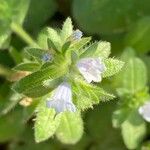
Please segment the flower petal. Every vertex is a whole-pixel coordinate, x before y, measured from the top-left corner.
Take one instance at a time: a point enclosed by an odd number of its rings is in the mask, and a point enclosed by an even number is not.
[[[139,113],[146,121],[150,122],[150,102],[146,102],[145,104],[138,109]]]
[[[54,92],[53,96],[47,100],[46,105],[49,108],[54,108],[58,114],[59,113],[65,111],[69,111],[74,112],[76,111],[76,107],[75,106],[72,102],[72,94],[70,85],[66,82],[62,82],[64,83],[60,84]]]
[[[89,83],[93,81],[96,82],[100,82],[102,80],[101,75],[106,69],[105,65],[102,63],[101,59],[97,58],[84,58],[80,60],[77,64],[77,66],[80,72],[87,81]]]

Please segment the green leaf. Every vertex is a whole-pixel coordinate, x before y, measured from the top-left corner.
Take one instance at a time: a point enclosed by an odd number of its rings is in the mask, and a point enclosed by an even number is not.
[[[61,115],[61,120],[58,128],[56,132],[56,135],[59,140],[63,143],[68,144],[74,144],[78,142],[82,136],[83,132],[83,122],[79,113],[63,112]]]
[[[39,2],[36,1],[38,0],[31,0],[28,12],[25,19],[24,25],[27,30],[30,31],[34,32],[34,33],[40,30],[41,27],[52,17],[55,12],[57,8],[57,4],[55,0],[43,0]]]
[[[90,42],[91,38],[92,37],[85,37],[87,38],[83,38],[78,41],[75,41],[71,46],[71,50],[79,53],[82,53],[83,49],[84,46]]]
[[[125,63],[116,59],[109,58],[109,59],[104,60],[104,63],[106,67],[106,71],[103,73],[103,77],[108,77],[113,75],[119,72],[122,68],[124,64]]]
[[[30,62],[26,63],[21,63],[12,69],[19,71],[29,71],[33,72],[39,70],[41,66],[40,65],[39,63]]]
[[[0,113],[0,117],[5,115],[12,111],[18,103],[22,98],[22,95],[19,94],[14,92],[9,92],[8,94],[7,92],[7,96],[5,96],[2,98],[0,98],[4,100],[2,102],[1,100],[1,105],[0,109],[1,109]],[[4,86],[2,87],[1,88],[7,88]],[[2,91],[1,91],[1,92],[5,93]],[[2,89],[4,90],[6,89]]]
[[[12,112],[7,114],[8,115],[2,116],[0,118],[0,142],[2,142],[3,143],[13,139],[21,134],[21,133],[24,129],[24,125],[22,121],[22,110],[18,109],[13,109],[13,111]]]
[[[37,41],[38,45],[43,49],[48,49],[47,38],[48,40],[48,35],[47,28],[43,28],[45,29],[42,29],[40,33],[38,34]]]
[[[9,22],[10,24],[10,20],[20,24],[22,24],[24,20],[25,16],[27,12],[30,0],[20,0],[18,3],[18,0],[8,0],[6,1],[2,0],[0,6],[0,20],[1,20],[6,23],[6,22],[8,23]]]
[[[47,38],[47,44],[49,49],[51,50],[59,53],[59,50],[57,46],[56,47],[56,43],[55,45],[54,42],[49,38]]]
[[[66,66],[60,65],[56,66],[52,65],[51,66],[46,68],[33,73],[25,77],[17,82],[13,85],[13,88],[16,92],[24,94],[29,96],[29,95],[33,97],[41,96],[46,92],[48,92],[46,91],[50,89],[48,89],[46,90],[43,85],[43,82],[49,79],[54,79],[58,78],[62,76],[66,73]]]
[[[93,110],[87,111],[84,118],[86,119],[86,126],[85,131],[89,133],[88,134],[90,138],[91,141],[93,141],[93,139],[97,139],[98,143],[93,144],[92,149],[95,150],[127,150],[127,148],[125,147],[120,134],[119,130],[117,130],[112,127],[111,120],[112,114],[116,106],[116,103],[112,101],[106,103],[102,103],[99,105],[95,106]]]
[[[49,54],[50,56],[50,52],[48,51],[37,48],[26,48],[26,52],[30,54],[31,56],[35,58],[39,61],[42,61],[42,59],[45,54]]]
[[[97,86],[90,84],[89,84],[84,81],[79,79],[75,79],[73,85],[73,93],[74,101],[78,108],[79,109],[84,110],[90,108],[92,108],[94,104],[98,104],[101,101],[105,101],[113,99],[114,97],[113,95],[109,94],[106,92],[101,88]]]
[[[21,25],[22,25],[23,22],[27,11],[28,9],[29,4],[30,0],[8,0],[4,1],[6,0],[1,0],[0,5],[0,27],[1,25],[0,32],[0,47],[3,48],[7,48],[9,44],[11,32],[11,27],[10,27],[12,22],[15,22]]]
[[[131,0],[121,1],[123,0],[114,0],[113,2],[110,0],[96,0],[92,1],[88,0],[76,0],[74,1],[73,2],[73,16],[78,25],[88,33],[95,34],[100,36],[113,34],[125,33],[125,31],[128,31],[129,27],[134,24],[137,20],[145,16],[149,16],[150,14],[150,8],[149,10],[150,1],[148,0],[139,1]]]
[[[117,81],[116,79],[116,84],[121,88],[127,89],[126,90],[130,92],[128,93],[134,94],[139,91],[145,88],[145,87],[147,83],[147,72],[146,67],[142,60],[138,58],[132,58],[134,59],[129,59],[121,73],[120,73],[117,78],[116,76]]]
[[[70,18],[67,18],[63,25],[61,32],[61,38],[64,43],[68,37],[69,38],[72,34],[73,32],[73,27],[72,22]]]
[[[65,53],[69,48],[71,44],[71,42],[69,41],[65,43],[64,43],[62,47],[62,53]]]
[[[149,43],[150,37],[149,38],[150,32],[150,17],[146,17],[141,19],[131,28],[131,29],[127,35],[125,39],[125,41],[126,45],[131,46],[136,50],[141,53],[145,53],[149,51],[150,47],[150,41]]]
[[[99,41],[101,42],[96,42],[90,45],[86,48],[85,49],[85,50],[81,55],[80,57],[82,58],[86,57],[90,57],[93,56],[103,58],[101,59],[108,58],[109,54],[110,56],[111,50],[110,52],[111,48],[110,43],[105,41]]]
[[[30,0],[20,0],[19,2],[16,0],[10,0],[8,1],[12,1],[13,5],[12,7],[11,5],[11,9],[15,9],[13,10],[14,12],[14,18],[13,16],[14,22],[16,22],[20,24],[23,24],[27,11],[29,6]]]
[[[53,84],[49,86],[45,86],[43,83],[43,85],[41,84],[38,85],[38,84],[35,86],[27,89],[23,92],[21,93],[29,97],[37,98],[45,95],[52,91],[55,87],[56,85],[55,86],[55,81],[53,81]],[[57,82],[56,83],[57,85]]]
[[[140,144],[144,138],[144,137],[146,133],[146,125],[144,121],[138,113],[137,111],[133,111],[123,123],[121,126],[122,134],[124,142],[128,149],[136,149]]]
[[[54,109],[47,108],[46,105],[46,101],[42,101],[39,105],[37,109],[36,119],[34,128],[35,132],[35,141],[37,142],[41,142],[48,139],[49,138],[54,135],[55,132],[58,127],[59,123],[59,119],[58,115],[55,119],[56,113]]]
[[[121,56],[121,60],[125,62],[128,62],[129,59],[136,57],[135,50],[134,49],[130,47],[126,47],[123,52]]]
[[[50,46],[49,48],[52,48],[55,46],[58,51],[60,51],[62,44],[62,42],[60,36],[58,32],[52,28],[48,27],[50,28],[47,28],[48,35],[49,39],[53,42],[50,42],[54,44],[54,46],[52,44],[51,47],[49,43],[49,47]]]
[[[117,109],[117,110],[113,112],[112,121],[113,126],[114,128],[118,128],[122,126],[121,125],[126,119],[130,112],[129,109],[125,108],[121,109]]]

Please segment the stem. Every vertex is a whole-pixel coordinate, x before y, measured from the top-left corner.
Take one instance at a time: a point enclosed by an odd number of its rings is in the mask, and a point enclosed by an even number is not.
[[[27,44],[31,46],[35,46],[38,47],[37,43],[33,40],[30,36],[22,27],[22,26],[14,22],[11,24],[11,28],[13,32],[14,32],[24,40]]]

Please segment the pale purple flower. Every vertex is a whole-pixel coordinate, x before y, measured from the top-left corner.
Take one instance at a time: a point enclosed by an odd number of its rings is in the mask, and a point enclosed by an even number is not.
[[[48,108],[54,108],[57,113],[63,112],[66,111],[75,112],[76,110],[76,108],[72,101],[72,95],[71,86],[66,82],[64,82],[58,86],[54,92],[54,94],[48,99],[46,104]]]
[[[146,121],[150,122],[150,101],[147,101],[145,104],[138,109],[139,113]]]
[[[73,40],[80,40],[83,35],[81,31],[77,29],[77,30],[74,31],[72,35]]]
[[[80,72],[88,83],[91,83],[92,81],[96,82],[100,82],[102,79],[102,74],[106,69],[105,65],[104,64],[101,60],[100,58],[84,58],[80,60],[79,61],[77,64],[77,66]]]
[[[48,53],[47,53],[42,56],[42,60],[46,62],[50,61],[52,58],[52,56]]]

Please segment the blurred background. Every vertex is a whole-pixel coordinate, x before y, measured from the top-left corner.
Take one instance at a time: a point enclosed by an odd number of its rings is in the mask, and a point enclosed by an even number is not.
[[[33,111],[36,105],[36,101],[31,105],[33,106],[25,107],[18,103],[18,95],[14,95],[11,90],[12,81],[16,80],[16,74],[14,75],[11,68],[22,61],[20,54],[25,46],[30,42],[20,38],[19,33],[15,34],[15,28],[9,26],[13,19],[14,20],[18,21],[27,33],[29,33],[33,39],[38,40],[39,34],[47,25],[56,28],[61,28],[64,21],[69,15],[72,18],[75,30],[77,28],[81,30],[85,36],[92,36],[94,40],[102,40],[109,41],[112,46],[112,53],[111,55],[119,58],[127,47],[131,47],[147,68],[148,79],[150,80],[150,0],[73,0],[44,0],[40,1],[36,0],[30,0],[28,9],[26,9],[26,2],[21,2],[24,0],[0,0],[0,150],[77,150],[127,150],[127,149],[122,139],[120,129],[116,129],[112,127],[112,115],[118,105],[119,98],[117,98],[113,101],[99,104],[92,109],[88,110],[83,114],[84,126],[84,134],[81,140],[75,145],[65,145],[61,143],[54,137],[45,142],[39,144],[35,144],[34,140],[33,123],[32,118]],[[149,126],[147,133],[144,139],[138,148],[140,150],[150,150],[149,140],[150,142]],[[115,93],[114,89],[110,84],[110,80],[112,84],[115,79],[110,79],[103,85],[110,91]],[[19,18],[18,14],[23,17],[19,20]],[[18,73],[17,78],[22,75]],[[6,5],[8,1],[10,5]]]

